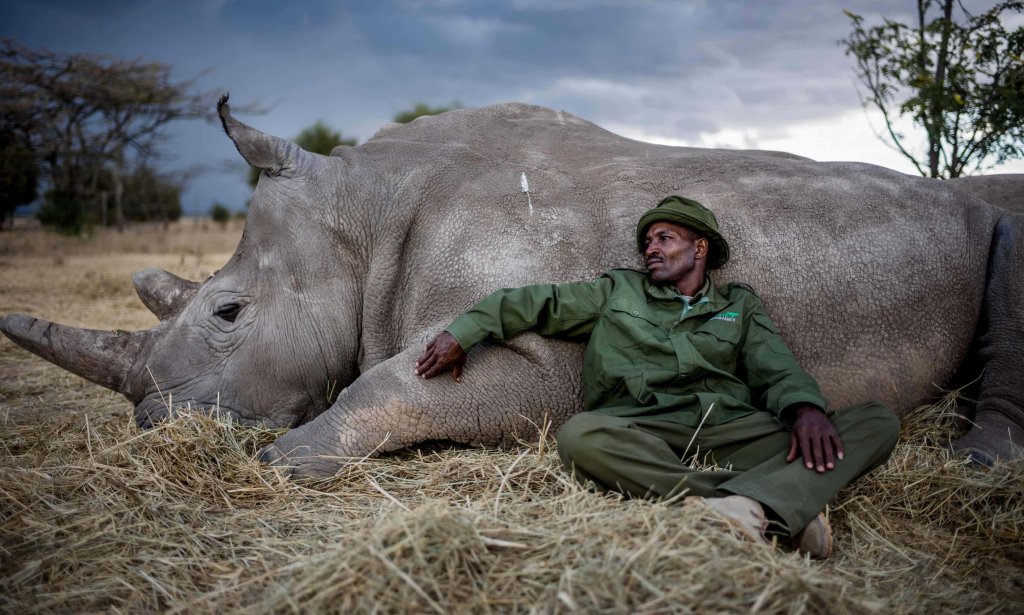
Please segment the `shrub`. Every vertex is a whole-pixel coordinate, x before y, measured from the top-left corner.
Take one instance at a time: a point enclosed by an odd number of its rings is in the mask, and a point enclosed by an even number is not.
[[[231,217],[231,211],[224,205],[218,202],[212,205],[209,211],[209,215],[213,221],[225,226]]]

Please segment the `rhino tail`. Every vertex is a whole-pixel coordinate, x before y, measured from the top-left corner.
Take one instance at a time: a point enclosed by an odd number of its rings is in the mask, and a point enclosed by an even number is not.
[[[224,94],[217,103],[217,110],[224,130],[235,145],[243,159],[252,166],[260,169],[272,176],[295,177],[310,174],[320,164],[319,157],[286,140],[263,133],[234,118],[231,114],[228,94]]]
[[[968,454],[976,461],[990,466],[998,459],[1010,460],[1024,456],[1024,348],[1024,215],[1006,212],[999,218],[992,236],[983,305],[971,355],[961,374],[976,377],[981,374],[978,384],[977,399],[971,430],[953,444],[954,450]]]

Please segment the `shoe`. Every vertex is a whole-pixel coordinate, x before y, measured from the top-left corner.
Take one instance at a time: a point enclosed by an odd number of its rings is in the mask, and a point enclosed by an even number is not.
[[[705,498],[704,503],[712,510],[721,515],[748,540],[752,542],[766,544],[771,543],[765,535],[768,526],[768,521],[761,503],[746,496],[734,495],[720,498]]]
[[[798,552],[809,555],[813,559],[823,560],[829,557],[833,547],[832,532],[828,520],[823,513],[819,513],[816,517],[809,522],[806,527],[792,538]]]

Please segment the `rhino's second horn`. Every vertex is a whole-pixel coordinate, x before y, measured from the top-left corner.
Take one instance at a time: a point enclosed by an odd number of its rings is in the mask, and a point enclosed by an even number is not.
[[[145,306],[162,321],[175,316],[191,301],[199,287],[199,283],[184,279],[163,270],[154,268],[140,271],[134,274],[132,278],[134,286],[139,297]]]

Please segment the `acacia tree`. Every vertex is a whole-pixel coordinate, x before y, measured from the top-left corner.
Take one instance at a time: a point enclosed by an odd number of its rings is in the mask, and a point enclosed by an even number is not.
[[[311,126],[304,129],[292,141],[307,151],[323,155],[329,155],[334,148],[340,145],[354,146],[358,141],[354,138],[342,138],[341,133],[332,129],[324,121],[318,120]],[[261,170],[255,167],[249,167],[248,183],[254,188],[259,180]]]
[[[173,121],[197,118],[212,119],[213,94],[194,91],[195,79],[174,80],[170,65],[140,60],[122,60],[100,55],[32,50],[6,39],[0,47],[0,128],[21,138],[35,154],[41,178],[48,188],[48,201],[67,210],[61,220],[79,221],[86,206],[105,209],[108,195],[112,199],[115,221],[120,225],[124,222],[123,197],[126,178],[137,169],[144,169],[155,156],[165,127]],[[111,195],[99,186],[104,173],[110,173],[113,186]]]
[[[845,11],[854,26],[850,37],[841,41],[847,54],[856,59],[855,75],[867,91],[861,102],[881,110],[887,130],[880,137],[912,162],[923,177],[955,178],[1023,155],[1024,138],[1024,27],[1007,30],[1004,17],[1022,12],[1024,1],[1002,1],[985,13],[973,16],[956,0],[917,0],[917,24],[907,25],[886,19],[882,25],[866,27],[862,16]],[[908,137],[895,129],[894,123],[900,115],[908,115],[925,133],[927,144],[925,152],[917,152],[908,142]]]

